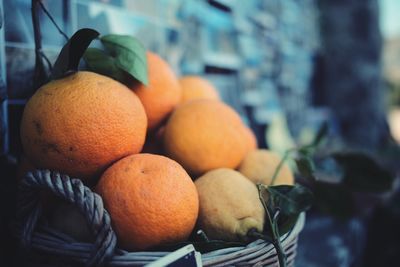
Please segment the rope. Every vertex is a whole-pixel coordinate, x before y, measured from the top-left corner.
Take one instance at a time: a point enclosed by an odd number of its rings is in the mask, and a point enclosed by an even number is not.
[[[78,179],[71,179],[69,176],[47,170],[36,170],[27,174],[20,184],[18,200],[18,212],[17,216],[22,247],[28,251],[32,246],[32,239],[39,219],[42,212],[42,204],[40,201],[40,195],[41,189],[49,189],[57,196],[75,205],[82,213],[85,217],[92,232],[96,238],[92,251],[85,265],[89,267],[94,266],[101,266],[107,262],[113,255],[116,244],[116,237],[111,227],[111,223],[110,216],[104,208],[102,200],[100,196],[93,192]]]

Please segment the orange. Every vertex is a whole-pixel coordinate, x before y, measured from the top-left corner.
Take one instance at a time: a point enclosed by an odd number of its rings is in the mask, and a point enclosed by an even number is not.
[[[262,183],[266,185],[294,185],[294,177],[292,171],[286,163],[283,164],[275,180],[274,184],[271,184],[273,175],[281,160],[280,156],[273,152],[265,149],[259,149],[251,151],[247,154],[243,161],[240,165],[238,169],[241,173],[255,183]]]
[[[243,134],[243,124],[238,114],[232,108],[218,100],[201,99],[188,102],[181,105],[173,112],[167,123],[164,135],[164,145],[167,155],[179,162],[188,172],[194,175],[200,175],[207,171],[218,168],[236,168],[240,163],[244,157],[247,151],[247,143]]]
[[[137,96],[125,86],[110,78],[90,72],[77,72],[64,78],[52,81],[40,88],[27,103],[23,115],[21,125],[21,138],[24,151],[28,159],[38,168],[45,168],[53,170],[86,180],[98,175],[114,162],[127,155],[140,152],[145,140],[147,125],[147,118],[143,107]]]
[[[102,197],[107,209],[110,214],[115,232],[122,247],[129,250],[144,249],[161,244],[184,241],[188,238],[194,227],[198,216],[199,202],[197,191],[193,182],[184,169],[176,162],[164,156],[149,154],[136,154],[124,158],[117,162],[104,172],[98,184],[96,190]]]
[[[214,99],[218,100],[219,96],[218,92],[212,84],[206,80],[198,76],[185,76],[181,78],[180,77],[179,81],[182,88],[182,98],[181,103],[183,103],[195,99]]]
[[[149,129],[154,129],[168,116],[180,101],[182,91],[177,78],[169,65],[159,56],[151,52],[147,52],[148,73],[149,81],[148,86],[134,84],[136,85],[130,86],[140,99],[145,109],[148,119],[148,125]]]
[[[247,141],[248,152],[252,151],[258,148],[257,140],[255,135],[253,131],[248,127],[245,124],[244,129],[244,137]]]

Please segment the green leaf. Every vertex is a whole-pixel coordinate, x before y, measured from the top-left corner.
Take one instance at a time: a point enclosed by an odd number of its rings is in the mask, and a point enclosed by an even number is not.
[[[77,71],[80,60],[88,46],[89,46],[93,39],[97,38],[100,34],[98,32],[92,29],[85,28],[77,31],[68,41],[64,46],[61,51],[57,58],[52,71],[51,79],[58,79],[63,77],[67,74],[71,72]]]
[[[342,180],[343,174],[343,170],[342,166],[337,163],[335,159],[334,159],[330,156],[324,156],[316,159],[315,163],[316,169],[314,173],[314,176],[318,177],[318,180],[321,181],[332,183],[340,183]]]
[[[104,51],[100,49],[96,48],[88,48],[84,54],[83,57],[87,65],[88,69],[94,72],[107,76],[111,77],[123,83],[126,79],[126,73],[120,69],[116,66],[114,58],[109,55]]]
[[[126,35],[122,35],[110,34],[102,37],[100,39],[106,49],[115,59],[115,63],[116,67],[126,72],[139,81],[145,85],[148,85],[148,74],[147,63],[146,50],[140,42],[136,38]]]
[[[311,145],[304,145],[306,146],[299,147],[297,150],[297,151],[300,156],[306,157],[310,157],[314,154],[315,148]]]
[[[297,215],[304,211],[308,210],[311,206],[313,202],[313,195],[311,191],[307,188],[303,186],[297,184],[293,186],[289,185],[284,185],[270,186],[266,188],[269,194],[268,205],[273,211],[278,207],[283,215]]]
[[[355,211],[355,204],[352,195],[351,191],[345,186],[341,184],[333,184],[321,182],[315,182],[313,190],[315,198],[315,203],[318,208],[322,211],[338,218],[345,219],[353,215]]]
[[[350,189],[357,192],[363,192],[378,193],[385,192],[391,189],[393,185],[394,177],[391,173],[378,164],[373,158],[364,153],[350,152],[345,153],[336,153],[331,156],[342,166],[344,173],[342,183]]]
[[[306,156],[303,154],[296,158],[295,160],[297,167],[298,170],[301,175],[307,178],[314,180],[316,180],[316,178],[314,174],[315,170],[315,166],[313,161],[311,157],[310,156]]]
[[[322,140],[327,136],[328,132],[328,124],[325,120],[325,122],[323,122],[316,135],[312,143],[310,144],[315,147],[316,147],[321,144]]]
[[[260,198],[263,202],[263,205],[267,212],[272,215],[276,209],[280,209],[280,214],[278,223],[280,236],[291,230],[295,224],[300,213],[310,208],[313,201],[313,195],[309,189],[297,184],[294,186],[285,185],[271,186],[268,187],[259,183],[258,187]],[[271,236],[271,227],[265,227],[264,230],[265,234]],[[267,224],[271,222],[266,222]]]
[[[279,231],[280,235],[281,236],[293,229],[293,228],[297,221],[299,216],[298,214],[293,214],[293,215],[286,216],[288,215],[281,215],[278,220]]]
[[[310,144],[304,145],[298,148],[297,151],[300,155],[307,157],[311,157],[315,152],[318,147],[327,135],[328,133],[328,126],[327,122],[324,122],[319,129],[316,134],[314,139]]]
[[[259,196],[260,201],[261,201],[265,211],[265,217],[266,219],[263,232],[262,234],[257,234],[257,231],[253,232],[249,231],[247,234],[250,236],[256,234],[261,238],[269,242],[272,242],[278,256],[279,265],[285,267],[287,262],[285,253],[281,245],[280,236],[284,233],[279,231],[279,227],[278,220],[282,217],[282,213],[280,211],[280,207],[274,205],[271,201],[271,197],[269,192],[268,187],[262,184],[257,184]]]

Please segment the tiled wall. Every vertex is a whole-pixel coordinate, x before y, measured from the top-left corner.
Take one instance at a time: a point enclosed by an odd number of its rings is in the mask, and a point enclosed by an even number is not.
[[[312,57],[317,45],[315,0],[209,0],[97,0],[43,0],[43,2],[65,33],[70,36],[79,28],[87,27],[94,28],[102,34],[111,33],[130,34],[139,38],[147,48],[161,54],[173,67],[178,74],[187,74],[191,73],[204,75],[216,85],[223,99],[237,110],[247,122],[251,122],[253,128],[268,123],[268,116],[255,116],[255,113],[286,112],[294,134],[301,124],[301,114],[297,111],[307,108],[309,82],[312,71]],[[5,32],[5,41],[0,41],[0,52],[5,51],[0,60],[0,71],[4,71],[1,64],[6,65],[7,72],[0,77],[6,77],[8,101],[8,135],[10,139],[9,152],[18,153],[18,124],[25,100],[33,93],[32,82],[32,72],[34,64],[33,35],[31,19],[30,0],[1,0],[4,6],[5,26],[0,30]],[[42,12],[40,19],[45,54],[53,61],[65,40]],[[258,132],[259,140],[264,138],[263,132]],[[3,118],[7,117],[5,113],[1,113]]]

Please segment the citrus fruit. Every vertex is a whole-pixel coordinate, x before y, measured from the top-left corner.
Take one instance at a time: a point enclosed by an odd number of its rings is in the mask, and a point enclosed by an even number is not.
[[[261,183],[267,185],[271,185],[273,175],[281,160],[280,156],[273,152],[265,149],[258,149],[252,151],[247,154],[243,161],[240,165],[238,169],[242,174],[255,183]],[[277,176],[273,185],[294,185],[294,177],[291,170],[285,162],[281,168]]]
[[[180,84],[182,88],[182,98],[181,103],[183,103],[195,99],[219,99],[219,94],[215,87],[209,82],[201,77],[192,75],[193,76],[185,76],[179,79]]]
[[[187,239],[195,226],[198,213],[198,196],[196,188],[190,177],[178,163],[164,156],[149,154],[136,154],[121,159],[105,171],[98,184],[96,190],[102,197],[106,208],[110,214],[115,232],[122,247],[129,250],[138,249],[146,249],[150,247],[166,243],[183,241]]]
[[[221,167],[236,168],[240,163],[244,157],[247,151],[247,145],[243,135],[243,125],[239,116],[234,110],[227,105],[217,100],[209,100],[201,99],[188,102],[178,106],[169,119],[166,126],[164,136],[164,145],[167,155],[179,162],[188,172],[194,175],[200,175],[207,171]]]
[[[21,123],[21,137],[23,149],[27,157],[36,167],[54,170],[85,180],[100,174],[103,170],[115,161],[127,155],[140,152],[145,140],[147,125],[147,118],[143,107],[137,96],[125,86],[110,78],[95,73],[82,71],[70,75],[64,78],[52,81],[38,89],[27,103],[23,115]]]
[[[247,143],[247,151],[249,152],[254,150],[258,148],[257,140],[255,135],[253,131],[248,127],[245,124],[244,129],[244,138],[246,139]]]
[[[263,231],[265,211],[259,198],[257,187],[239,172],[229,169],[222,168],[210,171],[197,179],[195,183],[199,195],[200,205],[198,224],[199,228],[203,230],[209,238],[213,239],[229,241],[246,241],[249,230],[254,229],[259,232]]]
[[[148,119],[148,125],[149,129],[154,129],[166,118],[180,101],[182,91],[177,78],[168,63],[156,54],[151,52],[147,52],[148,74],[149,82],[148,86],[137,84],[131,87],[140,99],[145,109]]]

